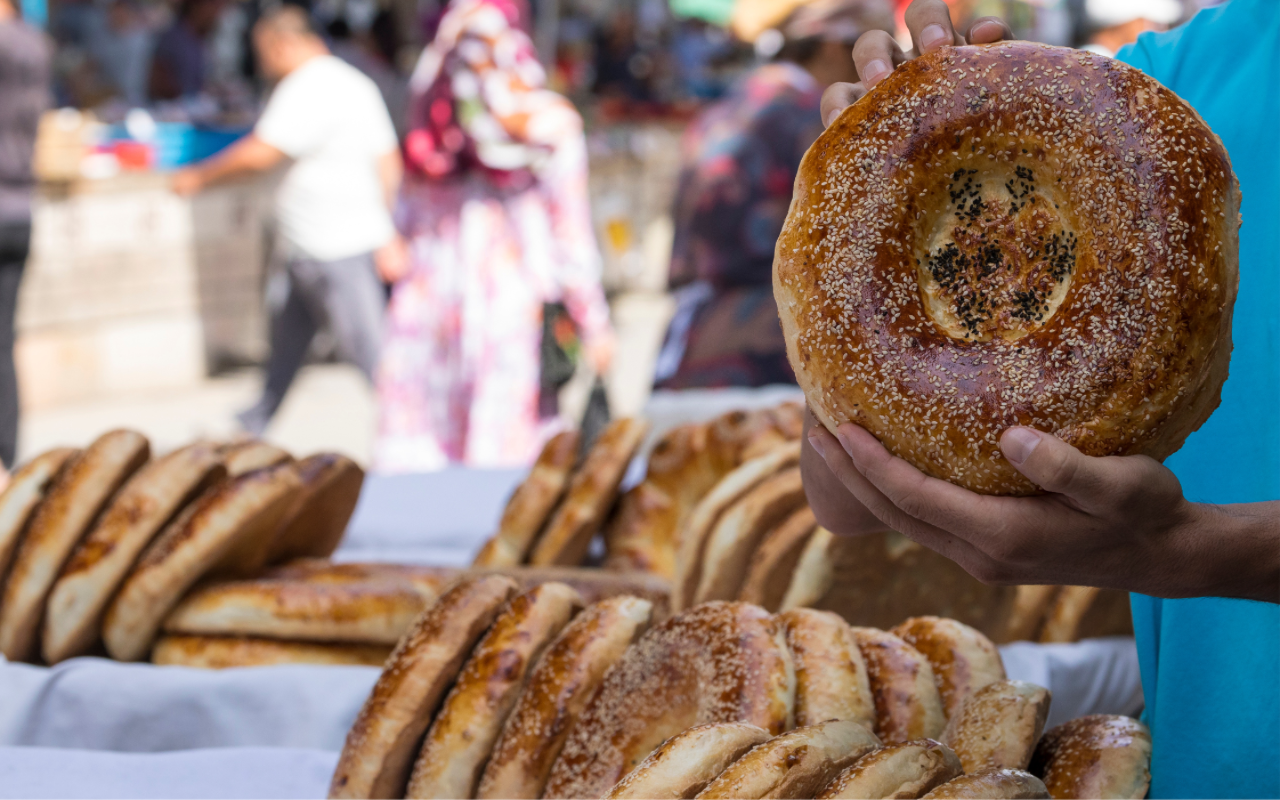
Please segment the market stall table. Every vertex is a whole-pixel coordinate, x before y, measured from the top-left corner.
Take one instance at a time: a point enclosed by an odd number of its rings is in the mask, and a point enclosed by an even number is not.
[[[279,666],[212,671],[115,662],[99,658],[78,658],[52,668],[0,662],[0,792],[0,796],[85,796],[261,797],[323,796],[334,756],[380,671],[373,667]],[[505,500],[524,470],[454,470],[426,475],[369,476],[347,536],[335,557],[346,562],[377,560],[465,566],[495,525]],[[1056,645],[1016,643],[1000,648],[1010,677],[1048,686],[1055,694],[1049,724],[1087,713],[1135,713],[1142,705],[1134,640],[1117,638]]]

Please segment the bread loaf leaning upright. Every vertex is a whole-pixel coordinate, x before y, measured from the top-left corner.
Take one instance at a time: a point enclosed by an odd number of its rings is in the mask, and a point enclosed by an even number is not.
[[[57,448],[39,455],[19,468],[12,474],[8,485],[0,495],[0,591],[2,591],[8,568],[29,522],[39,503],[43,500],[46,491],[61,471],[80,451],[73,448]]]
[[[403,798],[415,756],[436,709],[480,637],[489,629],[500,610],[516,592],[516,582],[501,575],[463,577],[418,619],[396,647],[348,733],[329,788],[329,798]]]
[[[164,618],[193,584],[214,570],[238,545],[247,544],[252,548],[261,547],[277,529],[300,483],[288,462],[276,466],[250,472],[213,486],[192,503],[148,546],[110,604],[104,618],[103,638],[109,653],[120,661],[144,659]]]
[[[497,532],[487,541],[472,564],[478,567],[511,567],[524,562],[538,534],[543,528],[552,512],[563,496],[577,458],[580,436],[576,431],[564,431],[552,437],[543,448],[526,479],[515,489],[504,509]]]
[[[654,609],[651,602],[627,594],[604,599],[586,608],[568,624],[543,655],[505,723],[480,780],[477,798],[540,798],[552,766],[571,728],[599,689],[606,673],[622,656],[628,647],[650,626]]]
[[[535,566],[578,566],[584,560],[592,538],[601,528],[617,497],[618,491],[632,458],[639,447],[648,428],[648,423],[638,418],[623,418],[610,423],[600,434],[571,480],[568,491],[535,544],[528,561]]]
[[[555,582],[542,584],[512,599],[477,645],[427,733],[409,781],[407,798],[471,798],[496,740],[529,675],[545,649],[581,607],[581,597],[570,587]]]
[[[150,451],[149,442],[141,434],[126,430],[115,430],[102,435],[61,472],[28,526],[0,599],[0,652],[11,660],[30,660],[38,654],[40,627],[48,596],[66,560],[119,487],[148,459]]]
[[[43,652],[46,662],[51,664],[89,652],[100,638],[102,617],[109,602],[145,547],[192,499],[227,476],[215,444],[197,442],[151,462],[136,472],[123,486],[63,568],[51,592],[44,621]]]

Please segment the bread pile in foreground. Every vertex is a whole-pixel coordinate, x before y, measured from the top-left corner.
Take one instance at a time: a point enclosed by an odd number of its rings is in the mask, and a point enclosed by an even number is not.
[[[55,662],[104,649],[118,660],[136,660],[147,656],[163,620],[193,585],[204,578],[256,575],[266,567],[300,557],[325,557],[337,546],[360,492],[364,471],[344,456],[325,452],[297,460],[281,449],[256,441],[227,444],[200,441],[153,459],[148,440],[136,431],[116,430],[104,434],[84,449],[60,448],[44,453],[17,470],[0,498],[0,653],[10,660]]]
[[[1051,699],[1046,688],[1007,679],[996,646],[980,632],[953,620],[929,616],[909,619],[888,631],[850,626],[832,613],[801,608],[775,615],[749,603],[717,601],[702,603],[659,622],[649,601],[622,594],[589,604],[569,585],[551,581],[524,591],[505,575],[464,576],[425,611],[398,645],[350,731],[331,783],[331,798],[686,798],[1143,797],[1149,780],[1150,737],[1142,724],[1124,717],[1094,716],[1073,720],[1041,735]]]
[[[612,424],[577,465],[577,436],[568,432],[550,440],[527,478],[512,494],[496,533],[475,559],[478,566],[505,567],[523,563],[582,564],[590,539],[602,530],[606,546],[605,569],[647,572],[671,580],[674,610],[711,600],[743,600],[777,611],[801,606],[834,610],[853,624],[887,627],[908,616],[927,614],[952,617],[977,628],[998,643],[1026,639],[1054,642],[1132,633],[1127,594],[1083,587],[985,586],[950,560],[895,533],[857,538],[839,538],[818,526],[804,493],[799,467],[802,408],[791,402],[772,408],[729,412],[706,422],[681,425],[663,434],[650,451],[645,478],[615,501],[625,468],[643,437],[644,423],[626,418]]]

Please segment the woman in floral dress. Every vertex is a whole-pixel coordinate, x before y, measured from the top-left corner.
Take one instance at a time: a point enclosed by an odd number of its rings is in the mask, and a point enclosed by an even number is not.
[[[607,366],[613,337],[600,281],[600,259],[589,216],[586,153],[581,117],[567,100],[545,88],[545,76],[527,32],[526,9],[520,0],[452,0],[410,80],[414,95],[404,151],[408,172],[398,209],[398,224],[407,246],[406,273],[395,285],[388,313],[389,325],[377,382],[380,416],[372,466],[380,472],[433,471],[453,462],[490,468],[531,463],[543,441],[563,423],[539,409],[539,361],[543,302],[562,300],[580,331],[588,358],[600,372]]]

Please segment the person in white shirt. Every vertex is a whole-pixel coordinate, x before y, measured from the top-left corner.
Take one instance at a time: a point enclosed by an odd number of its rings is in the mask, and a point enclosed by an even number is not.
[[[192,195],[206,186],[248,173],[264,172],[288,163],[276,197],[275,207],[289,288],[283,304],[271,310],[271,350],[262,398],[238,417],[249,433],[261,434],[281,403],[319,326],[326,323],[336,338],[340,357],[360,368],[372,382],[379,354],[386,297],[378,276],[391,278],[403,272],[404,249],[390,216],[403,169],[395,130],[376,85],[359,71],[331,54],[302,9],[287,5],[263,15],[254,28],[254,45],[264,75],[277,83],[254,130],[218,155],[175,173],[171,186],[178,194]]]

